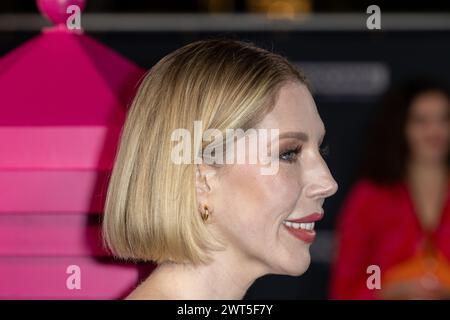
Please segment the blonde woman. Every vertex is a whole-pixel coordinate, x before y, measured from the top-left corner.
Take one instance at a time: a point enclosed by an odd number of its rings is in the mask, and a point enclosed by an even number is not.
[[[164,57],[151,69],[143,80],[127,116],[109,186],[103,224],[104,241],[115,255],[124,259],[156,262],[158,266],[128,297],[128,299],[241,299],[254,281],[265,274],[302,275],[310,265],[309,247],[315,238],[314,223],[323,217],[323,201],[337,191],[337,185],[321,156],[320,149],[325,130],[302,73],[283,57],[245,42],[219,39],[200,41],[185,46]],[[191,161],[178,162],[173,159],[174,149],[179,147],[173,133],[180,129],[194,136],[195,127],[199,122],[203,131],[210,129],[216,133],[241,129],[247,134],[233,139],[251,141],[250,136],[265,130],[277,133],[268,139],[269,151],[263,161],[258,157],[256,162],[246,161],[260,151],[245,143],[244,162],[206,161],[205,157],[208,141],[188,144],[193,154],[186,156],[186,149],[182,157]],[[268,166],[266,159],[277,164],[276,171],[264,175],[260,168]],[[227,143],[224,154],[230,153]]]

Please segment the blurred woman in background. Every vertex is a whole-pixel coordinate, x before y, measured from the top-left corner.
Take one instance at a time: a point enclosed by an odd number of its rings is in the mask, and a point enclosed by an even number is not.
[[[365,154],[360,179],[354,186],[343,206],[338,225],[338,249],[332,275],[331,297],[335,299],[443,299],[450,297],[450,246],[449,151],[450,131],[449,127],[450,93],[445,86],[426,79],[416,79],[403,86],[400,90],[393,90],[387,94]],[[367,282],[373,272],[367,270],[370,265],[379,266],[381,273],[381,289],[370,289]]]

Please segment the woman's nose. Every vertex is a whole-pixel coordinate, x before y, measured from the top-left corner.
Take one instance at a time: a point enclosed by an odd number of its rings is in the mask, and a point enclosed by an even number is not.
[[[306,191],[306,196],[313,198],[324,198],[329,197],[336,193],[338,189],[338,185],[325,163],[322,169],[319,174],[312,178]]]

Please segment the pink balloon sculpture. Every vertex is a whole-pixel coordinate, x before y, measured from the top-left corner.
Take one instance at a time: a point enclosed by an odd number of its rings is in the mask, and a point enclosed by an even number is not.
[[[83,11],[85,4],[85,0],[37,0],[37,5],[40,11],[45,17],[56,25],[65,25],[67,19],[69,15],[66,11],[68,7],[72,5],[77,5]]]

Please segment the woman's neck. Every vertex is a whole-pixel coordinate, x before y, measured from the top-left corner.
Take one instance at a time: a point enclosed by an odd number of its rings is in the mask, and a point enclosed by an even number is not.
[[[408,167],[408,181],[416,181],[418,180],[423,182],[428,181],[432,181],[436,182],[447,181],[449,172],[446,163],[442,162],[430,162],[415,160],[410,160]]]
[[[448,170],[445,163],[431,163],[417,161],[409,163],[407,180],[415,208],[415,212],[417,215],[422,228],[428,232],[433,232],[438,226],[442,213],[443,206],[445,201],[445,197],[448,191]]]
[[[261,265],[255,261],[251,262],[247,259],[240,259],[226,250],[224,251],[218,251],[213,253],[213,260],[208,264],[197,265],[172,263],[169,262],[160,264],[152,273],[128,298],[135,299],[175,299],[183,300],[196,299],[200,300],[205,299],[242,299],[248,289],[256,279],[267,273]]]

